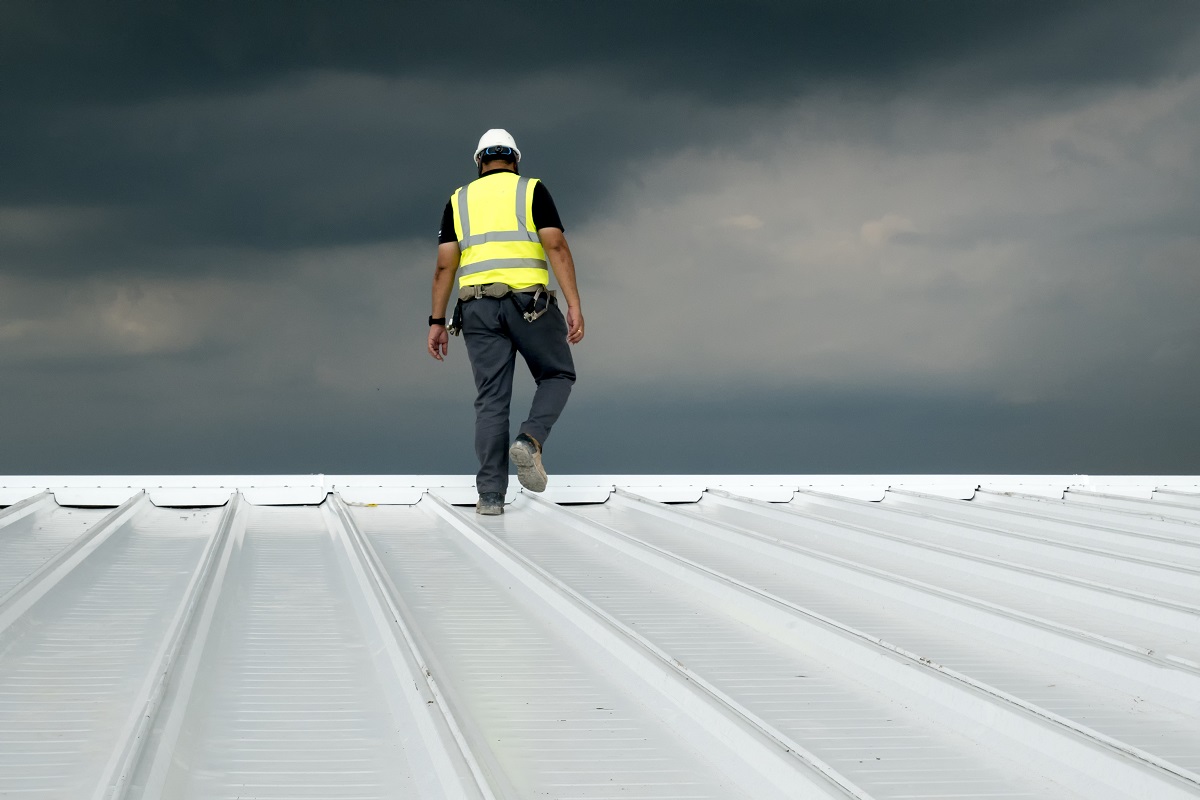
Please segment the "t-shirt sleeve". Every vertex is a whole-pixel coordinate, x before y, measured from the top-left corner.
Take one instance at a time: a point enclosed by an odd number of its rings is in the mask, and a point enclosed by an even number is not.
[[[543,182],[539,180],[535,185],[532,203],[532,212],[535,229],[550,228],[556,228],[560,230],[565,230],[554,202],[553,198]]]
[[[441,244],[457,241],[457,237],[454,224],[452,206],[448,200],[443,213],[439,231],[438,243]]]

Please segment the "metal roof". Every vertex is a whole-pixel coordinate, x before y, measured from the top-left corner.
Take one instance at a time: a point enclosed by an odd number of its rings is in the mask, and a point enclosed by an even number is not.
[[[1200,798],[1200,478],[1162,476],[559,476],[545,497],[513,492],[503,517],[475,516],[469,477],[320,476],[0,477],[0,608],[0,797],[41,798],[896,798]]]

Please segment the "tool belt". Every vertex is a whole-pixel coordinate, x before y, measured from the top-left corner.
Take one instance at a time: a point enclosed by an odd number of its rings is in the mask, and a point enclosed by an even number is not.
[[[447,329],[451,335],[459,335],[462,330],[462,307],[464,303],[487,297],[498,299],[509,297],[527,322],[534,322],[549,310],[551,300],[556,298],[556,292],[541,284],[517,289],[503,283],[491,283],[460,287],[458,297],[451,322]],[[516,296],[520,294],[533,294],[532,301],[527,308]],[[545,303],[539,310],[538,303],[544,297]]]
[[[545,285],[539,284],[519,289],[514,289],[505,283],[492,283],[460,287],[458,295],[458,300],[463,302],[484,297],[501,298],[513,293],[532,293],[536,296],[543,293],[555,296],[556,292],[548,289]]]

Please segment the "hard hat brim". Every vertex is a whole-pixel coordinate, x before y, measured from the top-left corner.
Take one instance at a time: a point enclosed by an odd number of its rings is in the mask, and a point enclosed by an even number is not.
[[[484,147],[479,149],[474,156],[474,160],[477,165],[481,165],[481,161],[480,154],[488,148]],[[516,161],[518,164],[521,160],[521,153],[519,149],[515,147],[511,147],[516,157]]]

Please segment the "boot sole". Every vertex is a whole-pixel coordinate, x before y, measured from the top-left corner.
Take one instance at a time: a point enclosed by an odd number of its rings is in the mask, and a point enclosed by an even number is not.
[[[510,448],[509,455],[511,460],[517,467],[517,477],[522,486],[531,491],[538,493],[543,492],[547,485],[547,475],[537,455],[532,455],[524,448],[515,444]]]

